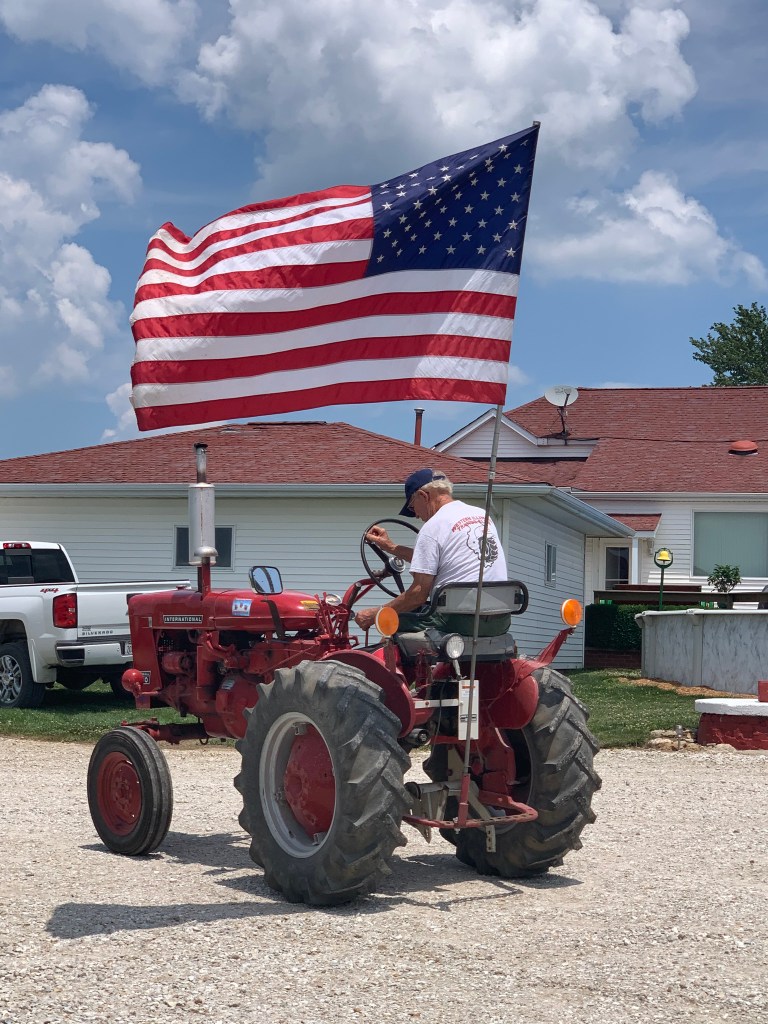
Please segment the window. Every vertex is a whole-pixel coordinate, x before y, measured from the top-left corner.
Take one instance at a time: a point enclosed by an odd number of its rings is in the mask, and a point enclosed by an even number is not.
[[[5,549],[0,552],[0,585],[14,585],[75,582],[72,570],[63,551],[59,549]]]
[[[716,564],[737,565],[743,577],[768,577],[768,513],[746,512],[694,512],[694,576],[708,576]]]
[[[556,586],[556,575],[557,547],[549,543],[546,543],[545,550],[545,584],[549,586]]]
[[[233,569],[233,527],[215,527],[215,546],[217,550],[217,558],[215,568]],[[175,551],[174,568],[189,567],[189,528],[184,526],[176,526],[175,531]]]
[[[621,546],[606,546],[605,551],[605,590],[611,590],[618,584],[625,584],[629,582],[629,548]]]

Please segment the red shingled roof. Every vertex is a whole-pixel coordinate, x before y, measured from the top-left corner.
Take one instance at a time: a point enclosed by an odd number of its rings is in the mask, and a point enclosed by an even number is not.
[[[569,483],[576,490],[590,492],[623,492],[764,493],[768,491],[768,387],[723,388],[703,387],[697,388],[579,389],[579,399],[566,411],[570,443],[591,439],[599,441],[588,458],[574,474],[570,464],[563,474],[572,474]],[[558,410],[541,398],[504,413],[508,419],[537,437],[558,437],[562,430]],[[757,454],[737,455],[728,453],[731,442],[748,439],[757,443]],[[565,476],[556,478],[560,485],[566,484]],[[523,472],[518,463],[515,471]]]
[[[569,440],[605,438],[716,441],[731,441],[745,438],[768,441],[768,387],[692,387],[688,388],[579,388],[578,400],[566,410]],[[558,410],[542,397],[505,413],[508,418],[539,437],[560,436],[561,426]]]
[[[376,434],[342,423],[310,422],[260,422],[209,427],[60,452],[9,459],[0,462],[0,484],[23,483],[117,483],[189,483],[194,479],[195,465],[193,445],[197,440],[208,444],[208,479],[215,483],[255,484],[306,483],[310,484],[399,483],[414,470],[430,465],[442,468],[456,483],[484,483],[487,479],[487,467]],[[519,482],[513,472],[500,468],[497,478],[502,483]]]
[[[607,513],[614,519],[638,532],[654,532],[656,529],[661,519],[661,514],[649,514],[613,513]]]

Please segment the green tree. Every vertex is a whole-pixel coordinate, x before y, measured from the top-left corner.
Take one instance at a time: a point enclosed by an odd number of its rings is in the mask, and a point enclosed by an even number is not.
[[[765,307],[753,302],[749,308],[739,304],[734,307],[735,318],[732,323],[714,323],[706,337],[698,339],[690,338],[690,342],[696,350],[692,358],[708,365],[714,372],[713,386],[744,386],[768,384],[768,317]]]

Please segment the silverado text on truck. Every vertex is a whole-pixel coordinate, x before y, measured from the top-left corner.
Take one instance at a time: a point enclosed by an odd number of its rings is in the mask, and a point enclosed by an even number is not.
[[[188,581],[169,580],[153,582],[79,583],[73,566],[64,548],[58,543],[35,541],[0,541],[0,707],[38,707],[42,702],[46,687],[58,682],[69,688],[81,689],[101,678],[110,683],[116,693],[122,693],[121,674],[132,662],[132,650],[127,615],[127,598],[135,594],[189,586]]]

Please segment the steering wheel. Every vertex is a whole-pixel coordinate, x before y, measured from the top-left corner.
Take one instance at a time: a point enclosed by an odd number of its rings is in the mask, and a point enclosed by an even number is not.
[[[411,530],[415,535],[420,531],[413,525],[405,520],[393,518],[385,518],[376,521],[368,526],[363,532],[361,540],[360,551],[363,565],[371,580],[385,593],[390,596],[396,597],[405,590],[402,580],[402,574],[405,569],[405,561],[393,555],[389,555],[373,542],[367,539],[366,535],[372,527],[388,523],[404,526]],[[378,557],[383,564],[383,568],[373,570],[368,561],[366,548],[370,548]],[[399,590],[395,591],[387,586],[382,581],[391,576]]]

